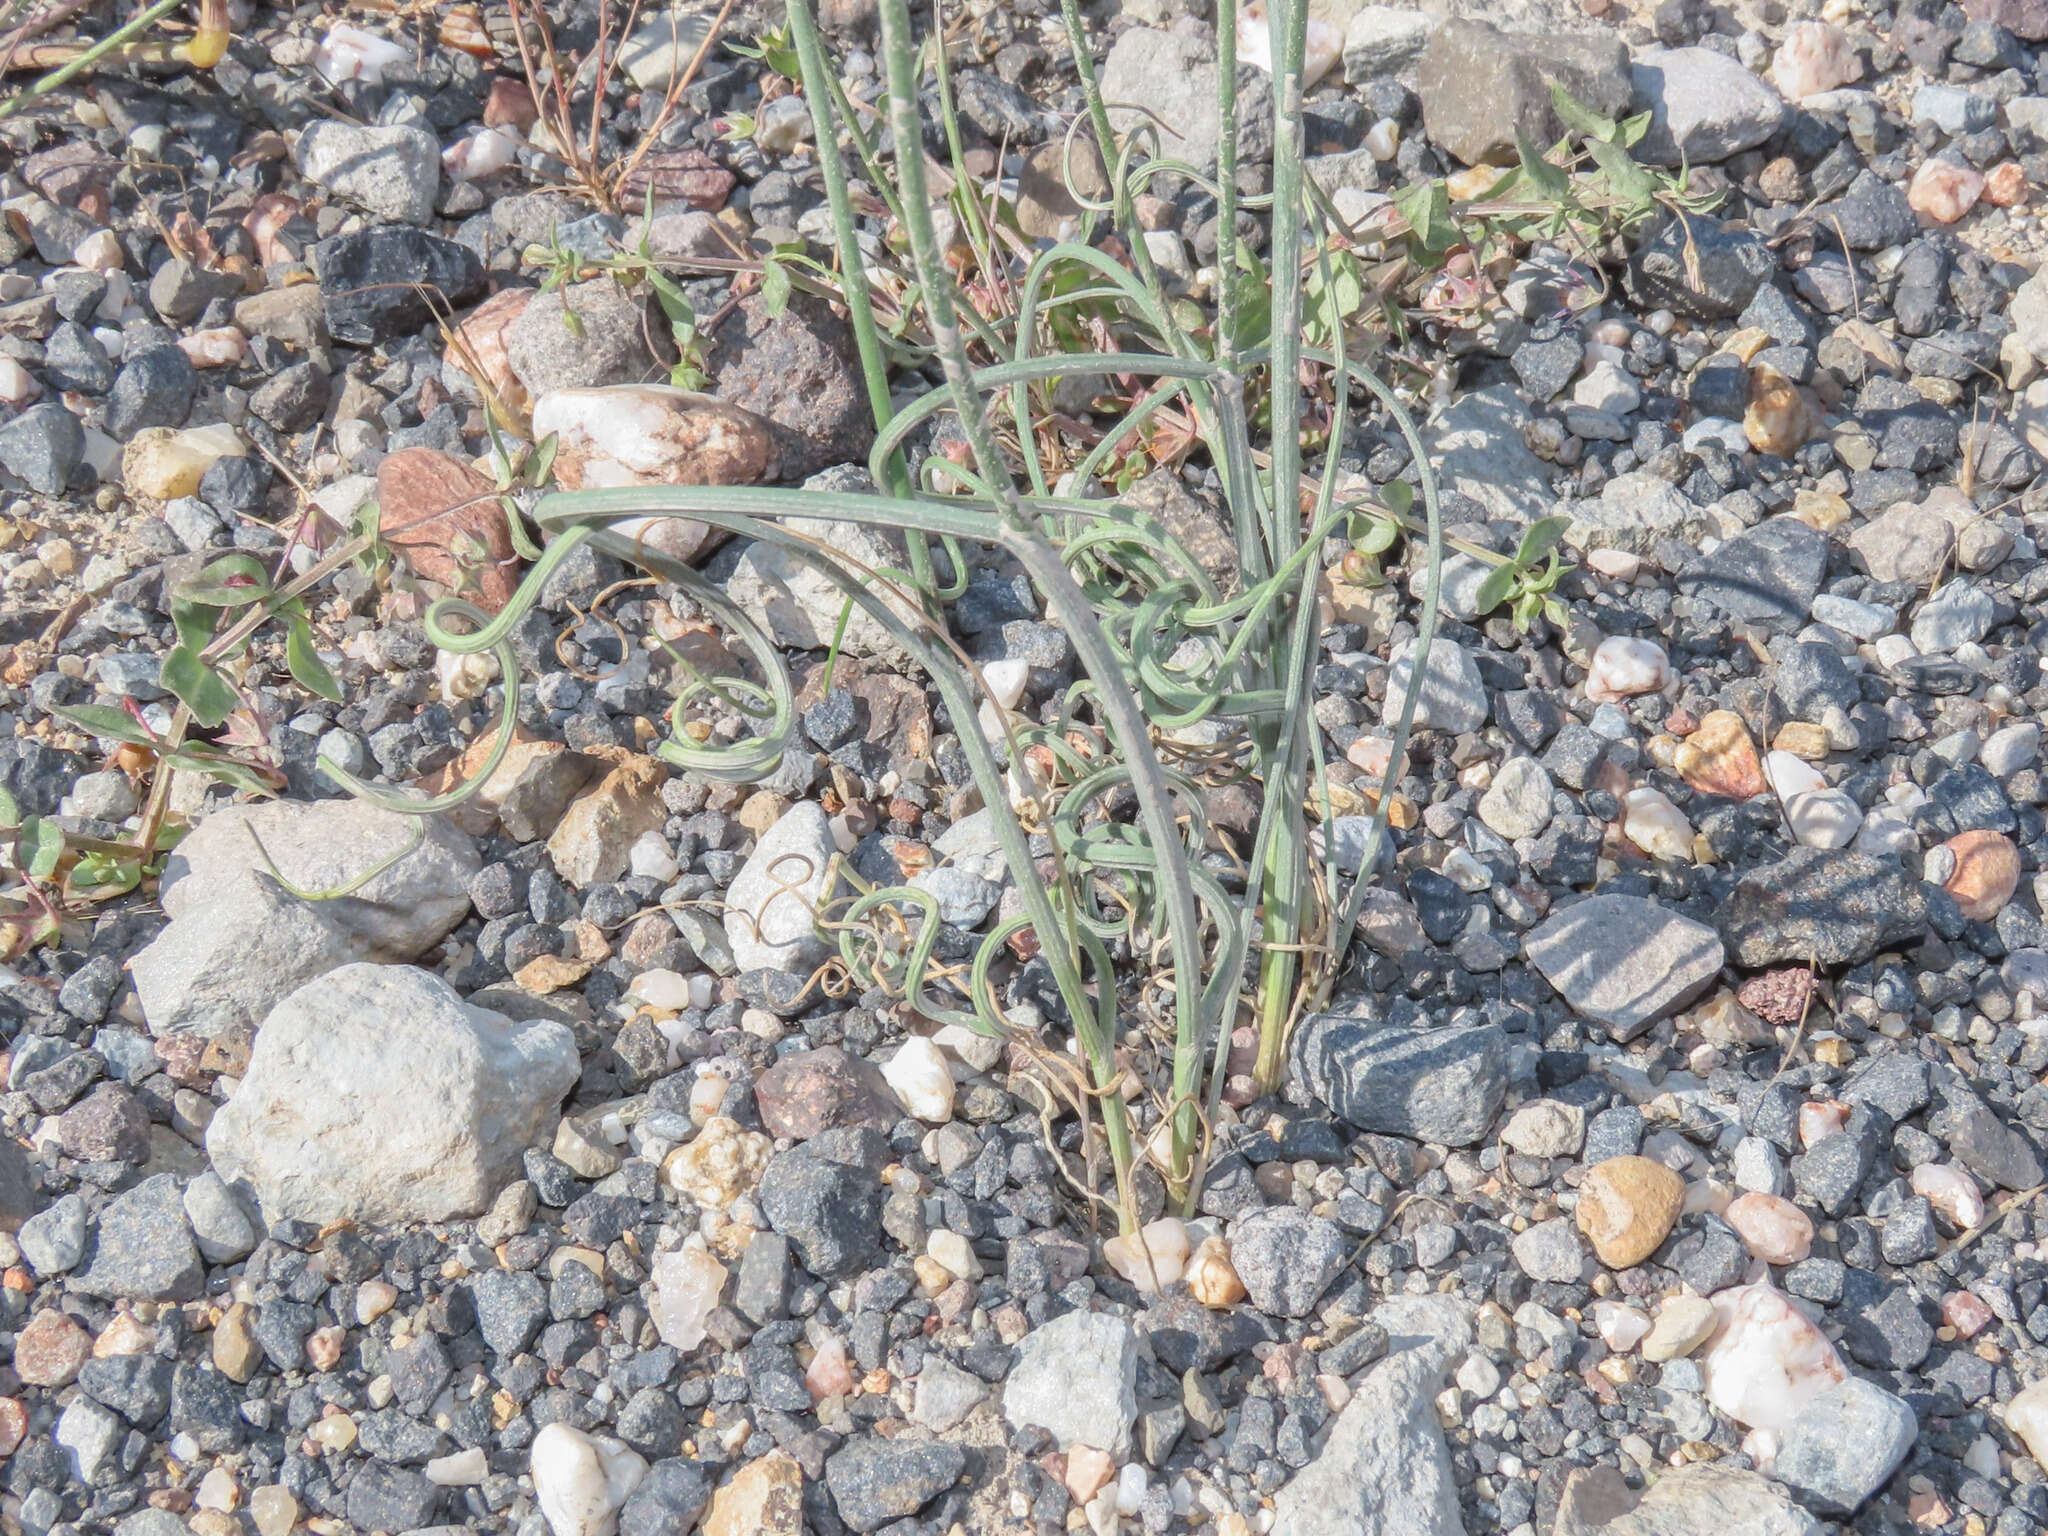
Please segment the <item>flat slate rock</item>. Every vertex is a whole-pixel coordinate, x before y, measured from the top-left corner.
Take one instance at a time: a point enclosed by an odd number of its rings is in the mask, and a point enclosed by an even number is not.
[[[1803,625],[1826,572],[1828,547],[1826,535],[1790,516],[1770,519],[1736,537],[1679,575],[1679,592],[1734,619],[1795,629]]]
[[[1712,929],[1643,898],[1621,895],[1597,895],[1555,913],[1524,939],[1524,955],[1580,1015],[1604,1025],[1615,1040],[1628,1040],[1714,983],[1723,963],[1723,943]]]

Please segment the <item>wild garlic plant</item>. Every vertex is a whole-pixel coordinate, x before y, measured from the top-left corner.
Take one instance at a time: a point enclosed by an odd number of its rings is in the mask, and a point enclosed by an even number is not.
[[[1435,623],[1441,535],[1435,483],[1414,424],[1395,392],[1350,355],[1341,323],[1304,340],[1304,280],[1329,288],[1324,226],[1304,183],[1301,112],[1306,0],[1273,0],[1274,169],[1271,199],[1238,198],[1235,0],[1218,3],[1220,162],[1211,170],[1161,158],[1150,126],[1120,138],[1096,82],[1076,0],[1063,8],[1088,111],[1067,144],[1092,135],[1110,175],[1107,200],[1087,202],[1078,236],[1032,252],[979,206],[949,121],[955,171],[949,205],[938,204],[921,148],[920,88],[929,56],[947,103],[942,45],[915,40],[906,0],[879,3],[891,161],[881,156],[838,83],[808,0],[788,0],[788,19],[836,233],[839,278],[876,422],[872,495],[760,486],[603,489],[544,495],[532,515],[550,541],[510,604],[494,618],[453,597],[428,613],[431,640],[453,653],[494,652],[514,696],[510,634],[569,551],[587,540],[672,582],[728,630],[757,677],[698,680],[675,701],[658,754],[677,768],[744,783],[769,773],[799,728],[785,657],[715,583],[620,531],[625,518],[687,517],[778,549],[816,568],[926,671],[949,712],[1021,902],[979,939],[971,966],[941,968],[932,961],[937,903],[909,885],[870,889],[822,915],[856,984],[888,988],[917,1021],[956,1022],[1070,1065],[1066,1100],[1109,1156],[1116,1222],[1127,1233],[1140,1222],[1140,1166],[1151,1163],[1177,1211],[1193,1207],[1218,1114],[1233,1029],[1256,1027],[1260,1088],[1281,1084],[1292,1022],[1327,999],[1379,858],[1420,686],[1388,699],[1391,755],[1363,851],[1310,833],[1334,815],[1312,708],[1325,540],[1344,536],[1361,504],[1343,491],[1335,450],[1303,475],[1303,376],[1336,380],[1329,444],[1342,445],[1353,386],[1381,405],[1412,448],[1423,516],[1412,565],[1424,571],[1415,675],[1422,676]],[[1021,568],[1072,645],[1082,675],[1034,721],[997,710],[1000,732],[975,728],[988,689],[976,664],[949,638],[946,604],[963,589],[970,545],[999,551]],[[1235,591],[1226,591],[1158,519],[1100,486],[1119,444],[1175,415],[1193,423],[1192,453],[1216,471],[1241,566]],[[1169,289],[1133,216],[1134,196],[1165,172],[1211,188],[1219,211],[1211,308]],[[907,343],[876,324],[880,265],[858,240],[847,152],[899,221],[910,258],[888,301],[913,312],[945,383],[898,410],[888,371]],[[1125,412],[1083,443],[1045,409],[1054,381],[1080,373],[1136,381]],[[860,569],[803,530],[800,519],[834,519],[898,532],[906,570]],[[1002,983],[1035,948],[1064,1010],[1042,1039],[1012,1024]],[[1232,781],[1252,787],[1260,808],[1248,855],[1235,858],[1212,836],[1204,789]],[[968,246],[1004,302],[964,304],[938,233],[942,222]],[[712,694],[749,710],[754,734],[727,744],[684,728]],[[1239,207],[1270,204],[1269,258],[1262,266],[1238,240]],[[913,477],[909,450],[944,412],[967,452],[925,455]],[[351,780],[356,791],[405,811],[440,809],[488,777],[494,763],[462,790],[425,802]],[[1256,446],[1249,401],[1277,428]]]

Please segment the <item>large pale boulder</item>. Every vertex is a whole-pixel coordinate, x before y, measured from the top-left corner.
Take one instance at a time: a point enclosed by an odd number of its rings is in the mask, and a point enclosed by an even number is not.
[[[351,964],[307,984],[280,1003],[262,1023],[240,1088],[209,1125],[205,1145],[222,1179],[256,1195],[268,1223],[291,1217],[323,1225],[343,1219],[374,1224],[441,1220],[480,1213],[518,1172],[523,1150],[551,1138],[561,1098],[579,1079],[579,1059],[573,1032],[560,1022],[538,1018],[518,1021],[466,1003],[444,980],[415,967]]]
[[[189,1032],[210,1036],[232,1026],[255,1023],[302,984],[350,962],[408,963],[440,942],[469,911],[468,883],[482,865],[470,839],[441,818],[417,819],[351,800],[235,806],[204,819],[168,858],[161,901],[172,922],[130,965],[145,1018],[154,1033]],[[347,895],[319,901],[295,896],[270,873],[265,855],[294,887],[311,893],[341,888],[400,851],[404,855]]]

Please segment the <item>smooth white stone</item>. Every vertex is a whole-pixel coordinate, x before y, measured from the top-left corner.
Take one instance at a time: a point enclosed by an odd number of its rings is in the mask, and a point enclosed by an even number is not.
[[[1824,788],[1794,795],[1786,805],[1786,815],[1797,842],[1803,846],[1821,849],[1838,849],[1848,846],[1862,825],[1863,813],[1852,797],[1838,789]]]
[[[2034,1383],[2016,1395],[2007,1405],[2004,1412],[2006,1423],[2021,1439],[2036,1462],[2048,1467],[2048,1381]]]
[[[1630,791],[1622,800],[1623,833],[1642,851],[1654,858],[1687,862],[1692,860],[1693,829],[1681,810],[1666,796],[1655,788],[1644,787]]]
[[[1649,1331],[1652,1325],[1650,1317],[1640,1309],[1610,1300],[1595,1302],[1593,1311],[1596,1326],[1608,1348],[1615,1353],[1624,1353],[1634,1348]]]
[[[344,23],[333,26],[315,50],[312,62],[316,72],[332,84],[358,79],[369,85],[381,85],[384,69],[411,61],[413,49],[358,27]]]
[[[929,1037],[911,1036],[882,1069],[883,1075],[905,1112],[928,1123],[941,1124],[952,1119],[955,1089],[951,1072],[938,1046]]]
[[[1781,803],[1789,803],[1795,796],[1828,788],[1825,778],[1811,763],[1788,752],[1773,749],[1764,755],[1763,766],[1765,776]]]
[[[1662,647],[1651,641],[1625,636],[1614,636],[1603,640],[1594,652],[1586,681],[1586,697],[1597,703],[1611,703],[1627,697],[1657,691],[1666,685],[1671,675],[1668,659]]]
[[[1131,1235],[1112,1238],[1104,1243],[1104,1260],[1124,1279],[1143,1294],[1157,1294],[1181,1278],[1192,1250],[1186,1225],[1177,1218],[1161,1217]]]
[[[422,1469],[429,1481],[441,1486],[472,1486],[483,1483],[489,1472],[486,1454],[480,1446],[429,1460]]]
[[[1808,1402],[1847,1375],[1840,1357],[1820,1329],[1783,1294],[1765,1282],[1723,1290],[1712,1297],[1719,1328],[1700,1359],[1706,1394],[1713,1407],[1744,1426],[1780,1431],[1794,1423]]]
[[[1913,1170],[1911,1184],[1914,1192],[1926,1198],[1935,1210],[1960,1229],[1971,1229],[1982,1224],[1987,1214],[1987,1205],[1975,1182],[1967,1172],[1951,1164],[1923,1164]]]
[[[560,1421],[545,1426],[534,1438],[530,1466],[536,1498],[554,1536],[611,1536],[617,1525],[617,1512],[646,1474],[648,1464],[625,1444],[609,1437],[592,1437]]]

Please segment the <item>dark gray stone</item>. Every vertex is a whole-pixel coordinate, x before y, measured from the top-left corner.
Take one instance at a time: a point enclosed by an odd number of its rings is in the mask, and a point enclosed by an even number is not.
[[[716,1475],[715,1466],[680,1458],[656,1461],[621,1509],[618,1518],[618,1536],[687,1536],[696,1526],[710,1502]]]
[[[345,1494],[346,1519],[362,1531],[405,1532],[433,1524],[441,1490],[420,1472],[373,1461],[359,1463]]]
[[[1363,1014],[1324,1014],[1310,1017],[1298,1028],[1293,1052],[1299,1080],[1311,1095],[1358,1129],[1456,1146],[1471,1146],[1489,1134],[1508,1087],[1509,1053],[1506,1035],[1496,1026],[1436,1029],[1384,1022]]]
[[[122,442],[149,427],[183,427],[190,410],[196,385],[196,371],[184,352],[174,345],[151,347],[126,359],[107,397],[106,431]]]
[[[487,1345],[500,1357],[507,1360],[527,1349],[549,1316],[546,1290],[539,1278],[528,1272],[493,1270],[477,1275],[471,1286],[480,1330]]]
[[[1682,594],[1733,619],[1794,630],[1806,623],[1812,601],[1824,578],[1828,555],[1827,536],[1793,517],[1776,517],[1741,534],[1680,574],[1677,585]]]
[[[879,1180],[869,1169],[826,1160],[806,1144],[775,1156],[764,1172],[756,1196],[773,1229],[789,1238],[807,1269],[821,1278],[837,1278],[865,1267],[877,1250],[882,1199]]]
[[[1858,964],[1884,949],[1918,939],[1928,931],[1928,907],[1923,889],[1894,861],[1844,850],[1799,849],[1772,865],[1753,870],[1737,883],[1718,915],[1721,930],[1735,965],[1753,970],[1788,961],[1813,962],[1829,968]]]
[[[1775,268],[1775,259],[1760,235],[1708,217],[1695,216],[1668,221],[1638,248],[1624,272],[1624,285],[1630,297],[1644,309],[1667,308],[1684,317],[1709,320],[1732,318],[1742,312]]]
[[[825,1479],[840,1518],[854,1532],[869,1533],[894,1520],[912,1516],[961,1476],[967,1463],[964,1449],[946,1442],[863,1436],[850,1443],[826,1461]]]
[[[160,1174],[115,1197],[100,1213],[96,1236],[82,1269],[71,1282],[85,1293],[110,1299],[189,1301],[201,1295],[205,1271],[184,1213],[179,1182],[174,1174]]]
[[[61,494],[83,460],[85,442],[83,429],[77,418],[60,403],[47,402],[30,407],[0,427],[0,465],[35,492],[52,496]]]
[[[417,290],[418,285],[438,290],[443,309],[457,308],[482,296],[485,284],[483,264],[469,247],[403,225],[381,225],[322,241],[312,250],[313,265],[319,279],[328,329],[336,340],[367,346],[413,333],[432,323],[437,310]]]

